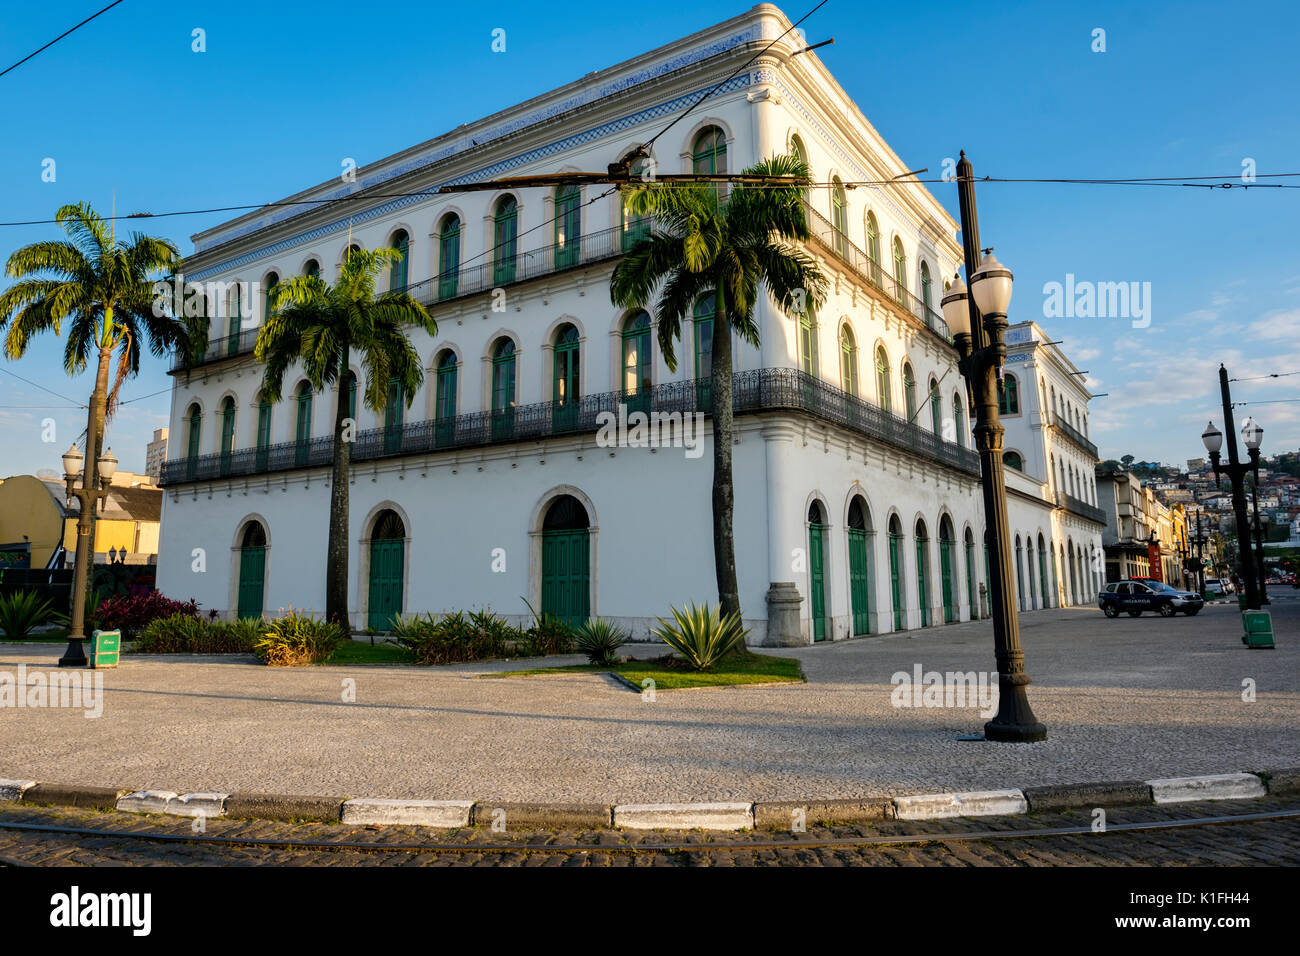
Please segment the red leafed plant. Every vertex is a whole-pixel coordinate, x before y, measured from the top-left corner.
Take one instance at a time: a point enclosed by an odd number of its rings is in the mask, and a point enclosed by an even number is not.
[[[128,594],[108,598],[101,603],[96,614],[96,623],[101,630],[122,630],[124,639],[131,639],[156,619],[178,614],[198,617],[198,604],[193,600],[184,602],[168,599],[158,591],[134,591]]]

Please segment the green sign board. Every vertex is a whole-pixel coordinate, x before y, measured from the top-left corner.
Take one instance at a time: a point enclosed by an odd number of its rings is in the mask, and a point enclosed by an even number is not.
[[[121,635],[120,630],[105,631],[95,630],[93,634],[92,667],[98,669],[118,666],[119,662]]]

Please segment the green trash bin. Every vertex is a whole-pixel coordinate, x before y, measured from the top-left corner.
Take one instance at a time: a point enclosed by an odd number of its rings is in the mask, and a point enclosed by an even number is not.
[[[1266,611],[1249,610],[1244,612],[1242,616],[1244,629],[1243,642],[1250,648],[1275,648],[1274,643],[1270,612]]]

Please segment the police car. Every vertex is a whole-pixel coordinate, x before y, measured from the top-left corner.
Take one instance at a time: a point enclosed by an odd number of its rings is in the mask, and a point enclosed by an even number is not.
[[[1135,579],[1108,583],[1098,595],[1098,604],[1108,618],[1117,618],[1122,611],[1136,618],[1146,611],[1156,611],[1162,616],[1171,617],[1180,612],[1192,617],[1199,612],[1205,602],[1201,596],[1192,592],[1178,590],[1164,582],[1152,579]]]

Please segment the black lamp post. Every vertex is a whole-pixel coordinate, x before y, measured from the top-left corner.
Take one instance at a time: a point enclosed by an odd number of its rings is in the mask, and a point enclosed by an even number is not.
[[[1201,531],[1201,510],[1197,509],[1195,516],[1195,534],[1191,542],[1195,547],[1194,569],[1197,574],[1198,592],[1203,594],[1205,590],[1205,563],[1204,546],[1208,539]]]
[[[976,411],[975,438],[981,462],[981,480],[988,533],[990,591],[997,666],[999,674],[999,703],[997,715],[984,726],[985,740],[1027,743],[1047,739],[1046,727],[1035,718],[1025,691],[1031,680],[1025,671],[1013,585],[1007,504],[1002,457],[1004,429],[1000,422],[996,382],[1006,358],[1005,334],[1013,277],[987,250],[976,267],[979,239],[972,167],[963,150],[957,167],[958,187],[965,269],[970,281],[970,293],[958,275],[942,300],[942,309],[960,357],[959,368],[967,383],[970,402]]]
[[[94,559],[93,543],[90,539],[98,503],[107,496],[118,461],[109,447],[97,460],[91,462],[89,475],[82,473],[83,454],[74,445],[62,457],[64,467],[67,498],[78,500],[77,542],[68,647],[58,662],[59,667],[87,666],[88,661],[84,652],[86,599],[89,576]]]
[[[1263,429],[1249,416],[1242,429],[1242,436],[1248,450],[1252,475],[1253,530],[1256,549],[1256,569],[1258,573],[1259,595],[1261,605],[1269,604],[1266,587],[1266,567],[1258,500],[1260,450]]]
[[[1227,473],[1232,486],[1232,496],[1237,529],[1239,573],[1245,589],[1246,608],[1259,611],[1260,605],[1256,578],[1252,570],[1250,525],[1248,519],[1244,486],[1245,476],[1251,465],[1240,463],[1232,415],[1232,405],[1226,368],[1221,364],[1219,374],[1229,456],[1228,465],[1222,465],[1220,451],[1224,436],[1211,421],[1202,436],[1203,442],[1210,455],[1218,486],[1221,473]]]

